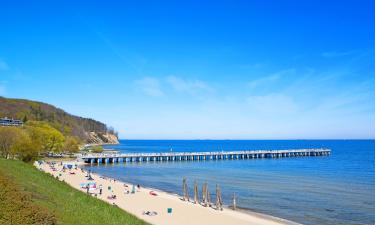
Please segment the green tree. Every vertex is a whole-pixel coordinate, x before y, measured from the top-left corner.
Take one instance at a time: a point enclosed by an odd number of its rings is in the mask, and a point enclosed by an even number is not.
[[[28,120],[27,115],[24,115],[23,120],[22,118],[23,123],[26,123]]]
[[[37,159],[39,155],[39,146],[34,143],[27,132],[23,129],[18,129],[16,139],[11,148],[12,156],[21,160],[27,162]]]
[[[103,151],[103,147],[99,145],[95,145],[97,146],[93,146],[91,152],[96,153],[102,153]]]
[[[62,149],[65,139],[65,138],[62,133],[49,125],[47,123],[38,121],[28,121],[26,125],[26,129],[27,129],[31,137],[37,146],[38,144],[40,148],[42,152],[43,153],[55,152],[60,152]]]
[[[1,157],[9,159],[10,158],[15,158],[20,159],[24,161],[30,161],[37,158],[39,153],[38,150],[38,146],[34,144],[32,140],[28,134],[23,128],[13,127],[0,127],[0,151]]]
[[[12,155],[12,148],[15,143],[16,143],[18,137],[19,129],[21,128],[11,127],[0,127],[0,153],[1,157],[6,158],[10,158]]]
[[[65,138],[65,140],[64,144],[62,148],[63,151],[69,153],[77,153],[79,150],[79,146],[80,142],[78,138],[71,136],[69,136]]]

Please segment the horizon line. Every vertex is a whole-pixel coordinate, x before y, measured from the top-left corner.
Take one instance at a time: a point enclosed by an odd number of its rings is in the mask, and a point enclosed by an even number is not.
[[[160,140],[161,141],[314,141],[314,140],[318,141],[322,140],[323,142],[324,140],[328,141],[332,140],[333,141],[337,140],[340,141],[352,141],[350,140],[358,141],[356,140],[361,141],[361,140],[366,141],[375,141],[375,138],[326,138],[320,138],[316,139],[312,138],[296,139],[153,139],[155,138],[145,139],[143,138],[139,139],[135,138],[133,139],[119,138],[119,140],[126,140],[130,141],[135,140],[140,141],[144,140],[145,141],[156,141]]]

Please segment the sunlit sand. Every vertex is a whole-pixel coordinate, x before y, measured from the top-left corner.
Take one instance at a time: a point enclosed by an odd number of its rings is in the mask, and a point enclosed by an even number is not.
[[[133,189],[133,185],[108,178],[102,177],[96,174],[91,174],[92,180],[88,180],[87,176],[87,172],[77,169],[67,170],[63,171],[60,163],[55,164],[53,169],[45,163],[37,167],[46,172],[64,181],[73,187],[84,192],[88,192],[84,185],[90,182],[95,182],[97,188],[91,188],[89,193],[93,196],[114,205],[114,207],[119,207],[132,214],[152,224],[159,225],[166,224],[185,225],[223,225],[234,224],[238,225],[253,224],[263,224],[267,225],[280,224],[293,224],[292,222],[260,214],[252,213],[244,213],[226,208],[222,211],[190,202],[182,201],[181,197],[160,191],[141,187],[140,188],[134,187],[136,193],[132,194]],[[101,185],[103,194],[99,195]],[[116,199],[109,198],[115,195]]]

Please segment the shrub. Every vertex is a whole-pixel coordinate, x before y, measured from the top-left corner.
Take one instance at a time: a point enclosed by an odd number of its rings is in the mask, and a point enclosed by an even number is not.
[[[34,224],[53,225],[57,223],[55,216],[46,209],[39,206],[33,203],[29,194],[23,191],[10,179],[4,175],[0,173],[0,224],[18,225],[19,224]]]

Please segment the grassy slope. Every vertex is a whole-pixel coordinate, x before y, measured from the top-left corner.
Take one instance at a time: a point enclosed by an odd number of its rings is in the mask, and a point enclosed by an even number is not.
[[[39,207],[46,209],[56,217],[58,224],[63,224],[72,225],[70,224],[81,225],[126,224],[133,225],[146,223],[116,207],[108,204],[100,200],[88,196],[84,193],[74,189],[68,185],[59,181],[47,174],[37,170],[34,166],[18,161],[0,159],[0,176],[4,176],[12,179],[19,188],[30,195],[32,203]]]

